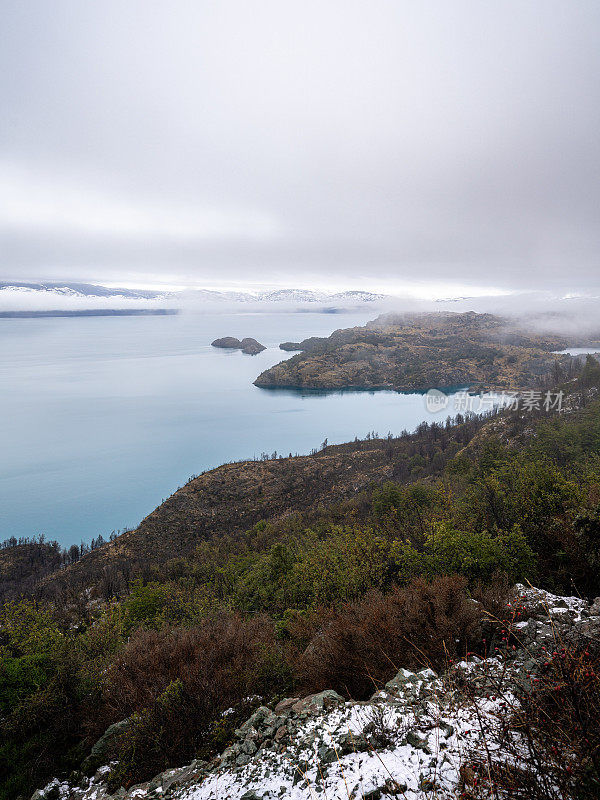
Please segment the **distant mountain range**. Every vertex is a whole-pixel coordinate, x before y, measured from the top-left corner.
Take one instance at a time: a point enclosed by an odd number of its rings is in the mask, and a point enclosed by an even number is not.
[[[144,307],[157,307],[160,303],[172,308],[191,307],[197,304],[215,303],[276,304],[298,306],[318,306],[331,310],[378,303],[387,299],[385,295],[355,290],[333,293],[300,289],[279,289],[256,292],[250,291],[219,291],[207,289],[190,289],[175,291],[142,290],[110,287],[97,284],[56,282],[33,283],[26,282],[0,282],[0,310],[4,312],[77,308],[128,308],[134,304]]]
[[[9,282],[0,282],[0,290],[12,290],[26,292],[41,292],[55,294],[63,296],[89,296],[106,297],[119,296],[135,298],[155,298],[160,294],[154,291],[140,290],[131,290],[123,288],[112,288],[94,284],[80,283],[47,282],[43,283]]]

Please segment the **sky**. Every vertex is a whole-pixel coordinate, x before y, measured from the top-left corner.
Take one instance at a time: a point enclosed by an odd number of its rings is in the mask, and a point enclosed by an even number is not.
[[[600,4],[595,0],[409,0],[101,0],[3,0],[0,6],[0,280],[76,280],[140,286],[289,286],[330,289],[360,288],[392,293],[420,285],[426,295],[539,291],[568,294],[600,294]]]

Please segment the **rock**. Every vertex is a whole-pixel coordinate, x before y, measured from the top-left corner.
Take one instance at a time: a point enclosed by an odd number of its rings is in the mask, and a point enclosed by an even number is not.
[[[275,715],[289,715],[293,706],[301,699],[296,697],[294,698],[286,698],[282,700],[275,706],[274,711]]]
[[[394,702],[394,697],[404,700],[414,701],[418,699],[421,693],[429,691],[432,688],[428,685],[437,678],[436,672],[428,668],[416,673],[412,672],[406,669],[400,669],[396,676],[386,683],[384,689],[374,693],[371,698],[372,702],[380,701],[389,702]]]
[[[447,739],[454,735],[455,729],[452,724],[443,721],[440,725],[440,729],[443,733],[445,738]]]
[[[385,684],[386,690],[393,691],[399,688],[402,689],[407,682],[412,682],[416,680],[416,674],[406,669],[400,669],[396,676]]]
[[[570,626],[573,621],[572,617],[569,611],[561,608],[552,611],[551,615],[551,619],[556,623],[563,625]]]
[[[600,616],[600,597],[596,597],[590,607],[589,611],[590,615],[595,616]]]
[[[221,762],[227,764],[234,760],[239,754],[239,749],[237,745],[232,745],[224,750],[221,756]]]
[[[189,766],[176,769],[169,771],[158,776],[155,778],[164,793],[170,789],[174,789],[191,781],[201,776],[201,771],[198,767],[198,764],[203,762],[193,762]]]
[[[217,348],[232,349],[240,349],[242,345],[241,341],[234,337],[229,336],[216,339],[210,345]]]
[[[362,800],[379,800],[382,796],[382,788],[377,787],[373,789],[362,794]]]
[[[279,743],[286,739],[289,733],[288,728],[284,725],[283,725],[276,730],[274,737],[275,741]]]
[[[325,690],[322,692],[307,696],[293,705],[292,711],[300,717],[304,717],[316,714],[337,705],[343,705],[345,701],[339,694],[332,690]]]
[[[421,750],[430,755],[430,751],[427,745],[427,740],[421,737],[414,731],[409,731],[405,737],[406,743],[417,749]]]
[[[253,755],[257,752],[258,748],[255,742],[251,739],[246,739],[242,745],[242,752],[248,755]]]
[[[264,720],[272,715],[270,709],[264,706],[260,706],[249,718],[248,720],[241,725],[239,729],[235,731],[236,735],[243,735],[248,733],[252,729],[258,729],[262,725]]]
[[[295,785],[302,781],[307,783],[305,775],[309,771],[310,767],[309,762],[301,760],[297,764],[294,770],[293,785]]]
[[[126,719],[113,724],[109,727],[102,736],[93,746],[89,754],[82,764],[82,771],[87,775],[91,775],[101,766],[110,761],[115,752],[115,748],[117,740],[130,724],[129,719]]]
[[[369,743],[363,734],[356,735],[350,732],[341,735],[338,739],[338,752],[342,755],[355,752],[363,752],[369,750]]]
[[[241,342],[241,348],[243,353],[251,355],[255,355],[265,350],[267,348],[255,339],[249,337],[245,337]]]
[[[325,745],[323,745],[317,749],[317,755],[320,762],[321,766],[325,766],[335,762],[338,758],[335,749]]]
[[[59,797],[59,783],[57,779],[55,779],[42,789],[36,791],[32,796],[31,800],[54,800]]]

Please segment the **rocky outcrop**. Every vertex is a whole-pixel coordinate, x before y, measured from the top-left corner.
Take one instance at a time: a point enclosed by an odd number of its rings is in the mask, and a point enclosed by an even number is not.
[[[212,762],[200,761],[159,774],[152,781],[111,794],[106,786],[110,765],[103,766],[92,778],[82,778],[79,783],[54,780],[31,800],[142,800],[275,800],[280,797],[307,800],[320,796],[333,800],[376,800],[396,796],[418,800],[428,795],[444,800],[457,797],[469,777],[464,755],[481,746],[482,725],[493,724],[507,694],[531,691],[537,671],[547,662],[550,646],[577,637],[600,637],[600,597],[591,604],[577,598],[562,598],[540,590],[518,586],[512,608],[517,619],[510,642],[504,636],[491,643],[487,659],[470,654],[441,677],[428,668],[415,673],[403,668],[366,702],[347,701],[331,689],[302,698],[287,698],[271,708],[261,705],[235,733],[234,742]]]
[[[279,346],[280,349],[286,351],[308,351],[318,347],[324,340],[319,337],[311,337],[299,342],[292,342],[290,341],[281,343]]]
[[[265,350],[267,348],[252,337],[246,337],[241,340],[234,337],[225,337],[214,340],[211,344],[213,347],[227,349],[239,349],[244,353],[250,355],[255,355]]]
[[[237,338],[228,336],[216,339],[210,345],[217,348],[232,349],[241,349],[241,341]]]
[[[304,350],[300,342],[293,342],[289,341],[287,342],[280,343],[279,347],[281,350],[291,352]]]
[[[251,355],[255,355],[265,350],[266,347],[253,338],[247,337],[241,341],[241,349],[243,353]]]

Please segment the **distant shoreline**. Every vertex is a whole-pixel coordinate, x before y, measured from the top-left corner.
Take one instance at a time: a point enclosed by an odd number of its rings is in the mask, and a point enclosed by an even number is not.
[[[40,310],[18,311],[0,311],[0,318],[40,318],[63,317],[86,317],[109,316],[134,316],[157,315],[175,315],[179,313],[179,309],[85,309],[81,310]]]

